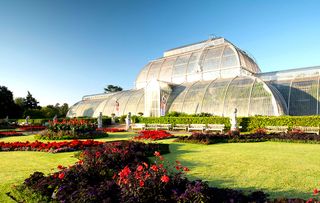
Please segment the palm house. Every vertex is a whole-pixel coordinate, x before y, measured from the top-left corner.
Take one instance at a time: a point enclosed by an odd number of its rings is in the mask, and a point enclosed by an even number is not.
[[[207,113],[220,116],[230,116],[236,107],[240,116],[265,115],[269,116],[290,115],[319,115],[319,93],[320,67],[311,67],[272,72],[262,73],[259,67],[253,58],[224,38],[215,38],[205,41],[172,49],[164,52],[163,57],[151,61],[142,68],[136,79],[134,89],[105,94],[97,94],[85,96],[70,108],[67,117],[98,117],[101,111],[106,117],[114,114],[118,116],[130,113],[134,115],[141,114],[154,117],[163,116],[170,112],[181,112],[189,114]]]

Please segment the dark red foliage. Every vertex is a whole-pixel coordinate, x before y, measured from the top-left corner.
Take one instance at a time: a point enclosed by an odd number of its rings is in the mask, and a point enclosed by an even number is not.
[[[166,139],[174,137],[173,135],[165,131],[161,130],[157,131],[158,130],[142,130],[144,131],[140,131],[138,136],[134,137],[135,140],[139,140],[143,139],[148,140],[157,140]]]
[[[96,146],[101,145],[104,143],[102,142],[91,140],[82,141],[78,140],[72,140],[74,141],[54,142],[48,142],[46,143],[37,141],[33,142],[4,142],[0,142],[0,151],[38,151],[53,152],[72,151],[84,149],[88,147]]]
[[[19,136],[24,135],[22,133],[14,131],[7,131],[3,132],[0,132],[0,137],[5,136],[3,137],[10,136]]]
[[[44,126],[39,126],[31,125],[29,126],[21,126],[17,129],[20,131],[40,131],[46,129],[46,127]]]
[[[126,130],[122,128],[100,128],[96,129],[104,132],[126,132]]]

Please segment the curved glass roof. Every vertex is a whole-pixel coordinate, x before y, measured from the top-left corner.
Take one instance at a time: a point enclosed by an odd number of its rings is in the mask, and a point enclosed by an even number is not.
[[[245,52],[234,46],[234,45],[222,38],[215,39],[175,49],[165,52],[164,57],[150,62],[142,69],[137,78],[135,83],[137,89],[145,87],[147,83],[154,79],[165,82],[176,84],[181,84],[187,82],[191,82],[203,80],[212,80],[216,78],[224,78],[233,77],[237,75],[240,75],[244,72],[239,70],[245,70],[246,74],[259,73],[260,71],[258,66]]]
[[[189,114],[195,114],[204,112],[214,114],[212,115],[228,116],[232,115],[234,108],[238,108],[238,115],[241,116],[266,115],[274,116],[281,115],[286,111],[286,106],[275,98],[274,94],[278,94],[272,91],[263,81],[258,78],[252,77],[233,77],[235,78],[224,79],[222,78],[210,81],[198,81],[193,83],[189,83],[174,87],[171,96],[172,98],[168,100],[168,111],[171,112],[173,111],[182,112]],[[277,95],[277,97],[281,97],[281,95]]]
[[[86,116],[91,117],[97,117],[101,111],[104,116],[114,114],[121,116],[131,112],[134,116],[141,112],[147,115],[162,115],[163,111],[168,112],[176,111],[191,114],[195,114],[204,112],[222,116],[230,116],[237,107],[239,116],[267,115],[271,116],[284,115],[320,115],[320,67],[311,67],[265,73],[261,73],[259,68],[255,61],[244,52],[223,38],[217,38],[165,51],[163,57],[148,63],[140,72],[135,83],[135,89],[106,94],[89,95],[84,97],[70,108],[67,117],[74,117]],[[164,105],[161,100],[167,101]]]

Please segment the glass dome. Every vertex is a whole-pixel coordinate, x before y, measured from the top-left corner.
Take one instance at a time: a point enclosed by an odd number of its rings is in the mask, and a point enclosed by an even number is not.
[[[319,97],[320,93],[320,67],[313,67],[262,73],[255,61],[244,52],[223,38],[216,38],[205,41],[165,51],[163,57],[148,63],[141,71],[136,80],[134,89],[113,93],[84,96],[82,100],[73,105],[69,110],[67,117],[78,117],[82,116],[93,117],[98,117],[99,113],[109,116],[113,114],[120,116],[130,112],[134,115],[142,113],[146,116],[162,116],[169,112],[181,112],[189,114],[208,113],[221,116],[230,116],[236,107],[240,116],[266,115],[270,116],[287,115],[319,115],[320,109]]]
[[[137,78],[135,83],[137,89],[145,87],[147,83],[154,79],[165,82],[176,84],[181,84],[186,82],[203,81],[203,80],[208,81],[218,78],[228,78],[240,75],[249,75],[260,72],[260,70],[256,63],[244,52],[223,38],[218,38],[199,43],[170,50],[164,53],[164,57],[153,61],[149,63],[142,69]]]

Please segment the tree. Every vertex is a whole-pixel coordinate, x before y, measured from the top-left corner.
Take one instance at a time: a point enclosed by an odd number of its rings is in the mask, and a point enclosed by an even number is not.
[[[33,97],[29,91],[28,92],[28,93],[26,97],[25,99],[24,97],[23,104],[25,110],[36,109],[41,109],[40,105],[39,107],[38,104],[39,102]]]
[[[119,86],[109,85],[105,88],[104,89],[105,93],[109,93],[121,91],[123,90],[123,88]]]
[[[8,88],[4,86],[0,86],[0,118],[4,118],[7,116],[14,116],[16,108],[16,106],[13,99],[13,94]]]
[[[67,103],[64,103],[60,108],[60,115],[61,117],[65,117],[69,109],[69,107]]]

